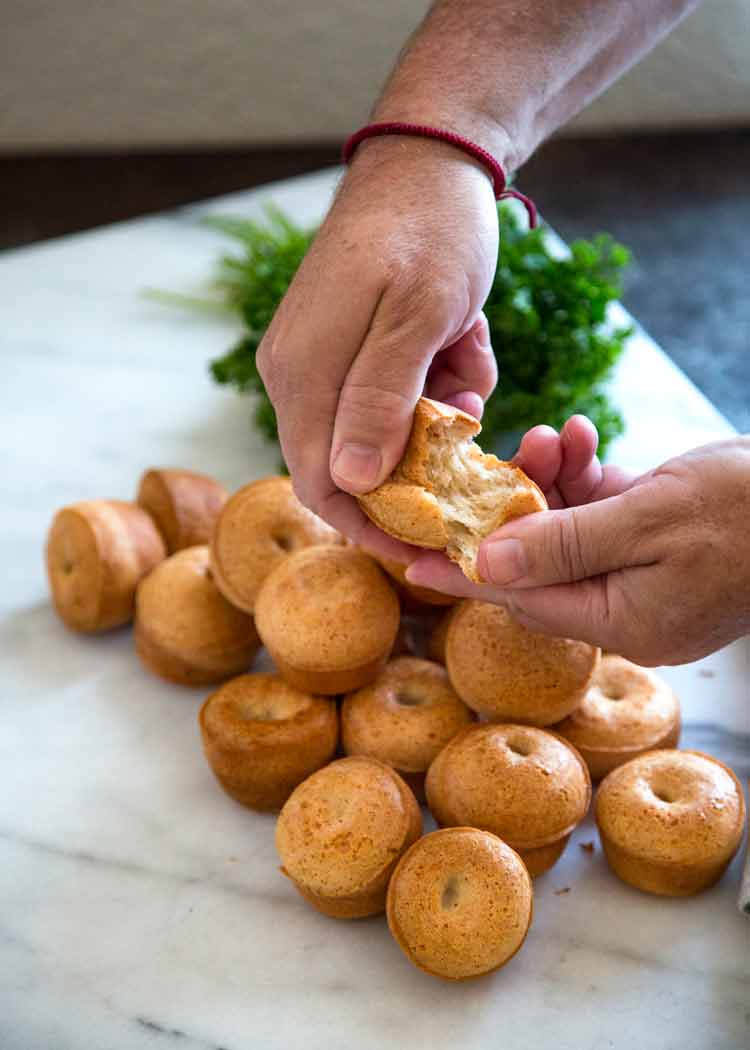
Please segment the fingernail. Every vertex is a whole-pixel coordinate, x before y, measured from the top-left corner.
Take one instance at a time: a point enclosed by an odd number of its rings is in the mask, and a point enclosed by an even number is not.
[[[342,445],[335,458],[333,465],[333,474],[346,485],[364,492],[376,485],[381,466],[381,453],[373,447],[354,443]]]
[[[526,573],[526,562],[523,545],[519,539],[501,539],[484,545],[484,557],[488,581],[499,586],[506,586],[523,577]]]

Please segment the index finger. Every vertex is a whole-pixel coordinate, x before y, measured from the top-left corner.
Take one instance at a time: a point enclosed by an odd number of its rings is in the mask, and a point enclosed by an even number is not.
[[[353,497],[337,488],[324,500],[319,515],[358,546],[369,553],[406,564],[412,561],[419,552],[419,549],[387,535],[368,519]]]
[[[381,293],[381,278],[355,245],[346,255],[347,273],[342,273],[341,248],[329,252],[325,231],[321,231],[297,272],[262,341],[257,354],[257,366],[276,413],[281,447],[299,500],[327,520],[329,498],[337,491],[329,473],[329,456],[334,422],[341,388],[367,334]],[[346,532],[356,529],[359,519],[350,513],[330,523]],[[341,298],[344,286],[347,290],[346,306],[342,309]],[[351,280],[352,271],[359,275],[356,282]]]

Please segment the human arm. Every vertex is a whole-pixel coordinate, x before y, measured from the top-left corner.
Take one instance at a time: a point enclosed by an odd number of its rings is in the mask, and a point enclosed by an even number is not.
[[[369,140],[361,145],[330,212],[261,345],[257,362],[277,413],[283,449],[299,498],[356,541],[382,550],[386,541],[366,520],[349,494],[373,488],[389,474],[403,452],[416,399],[423,393],[478,413],[496,380],[495,362],[481,310],[493,277],[498,245],[497,213],[489,178],[479,164],[446,143],[400,137]],[[555,4],[526,0],[512,4],[496,0],[446,0],[435,5],[403,56],[373,114],[375,120],[414,120],[458,131],[491,151],[509,170],[521,163],[544,137],[604,87],[662,35],[692,5],[684,0],[566,0]]]

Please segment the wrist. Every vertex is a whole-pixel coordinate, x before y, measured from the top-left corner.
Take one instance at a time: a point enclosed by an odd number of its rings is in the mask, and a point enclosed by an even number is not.
[[[454,187],[450,192],[457,193],[460,184],[487,198],[487,202],[494,207],[493,175],[484,164],[454,144],[425,136],[402,134],[375,135],[359,143],[351,160],[345,182],[349,184],[365,180],[370,184],[374,177],[392,181],[400,186],[413,179],[424,182],[425,191],[438,185]]]
[[[372,122],[389,122],[393,121],[426,125],[448,131],[467,139],[489,152],[498,161],[508,176],[515,168],[517,163],[517,154],[510,136],[504,126],[493,118],[470,106],[433,97],[422,88],[416,96],[412,91],[407,98],[400,92],[389,92],[376,106],[371,115]]]

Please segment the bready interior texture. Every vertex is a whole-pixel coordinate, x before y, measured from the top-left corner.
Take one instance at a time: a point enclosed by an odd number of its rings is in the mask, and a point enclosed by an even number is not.
[[[457,556],[461,565],[474,569],[480,543],[488,535],[506,518],[509,506],[516,495],[525,490],[516,473],[493,455],[483,453],[464,429],[455,427],[442,428],[429,445],[427,472],[449,536],[448,553]]]

